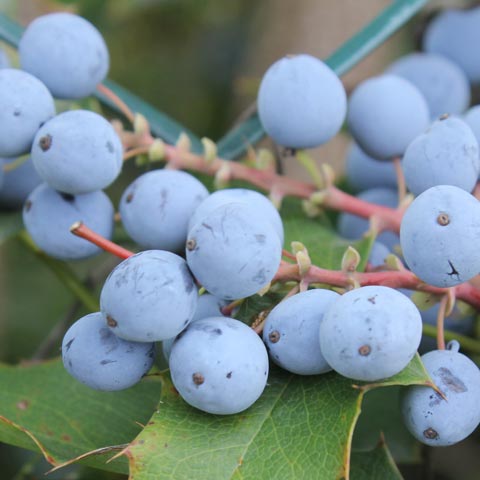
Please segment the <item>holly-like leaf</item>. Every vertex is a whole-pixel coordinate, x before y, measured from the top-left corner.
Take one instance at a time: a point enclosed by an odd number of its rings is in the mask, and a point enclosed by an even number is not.
[[[417,356],[399,375],[373,385],[354,382],[335,373],[304,377],[293,375],[276,368],[271,371],[265,392],[255,404],[243,413],[231,416],[208,415],[191,407],[179,397],[167,374],[163,378],[164,385],[159,408],[143,431],[123,452],[129,458],[131,480],[174,479],[202,479],[315,478],[330,479],[349,478],[352,433],[359,415],[364,393],[374,387],[394,385],[427,384],[430,380]],[[377,460],[372,463],[372,472],[378,469]]]
[[[86,452],[102,447],[113,447],[131,442],[151,416],[157,405],[161,387],[157,377],[148,377],[132,388],[121,392],[100,392],[92,390],[76,381],[67,374],[60,359],[35,365],[15,366],[0,365],[0,441],[32,450],[39,449],[52,465],[56,465]],[[90,465],[124,473],[128,470],[125,460],[120,459],[106,465],[105,461],[113,455],[110,451],[108,455],[93,456],[85,461]]]

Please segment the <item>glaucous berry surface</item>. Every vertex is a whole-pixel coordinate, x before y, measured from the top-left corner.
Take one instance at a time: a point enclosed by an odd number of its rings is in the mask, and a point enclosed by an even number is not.
[[[466,111],[462,119],[469,125],[477,140],[480,145],[480,105],[475,105]]]
[[[352,142],[348,150],[345,167],[345,175],[349,184],[355,191],[359,192],[379,187],[391,189],[397,189],[397,178],[393,162],[385,162],[376,160],[365,153],[361,149],[355,142]]]
[[[322,61],[310,55],[300,54],[285,57],[272,64],[263,77],[260,86],[258,94],[258,112],[262,125],[269,136],[280,145],[292,148],[310,148],[318,146],[328,141],[340,130],[346,115],[346,93],[340,80],[334,72]]]
[[[87,193],[103,189],[110,185],[121,172],[123,161],[123,148],[120,138],[111,125],[105,118],[98,114],[87,110],[71,110],[57,115],[40,127],[34,138],[31,154],[34,165],[39,174],[52,188],[67,193],[76,194]]]
[[[470,102],[470,85],[467,77],[460,67],[442,55],[431,53],[422,53],[418,52],[409,54],[398,59],[388,67],[387,72],[404,78],[416,86],[423,95],[427,102],[432,120],[444,114],[461,114],[467,109]]]
[[[426,100],[418,89],[411,83],[398,75],[385,74],[364,80],[354,90],[349,100],[347,120],[350,131],[355,140],[363,151],[377,160],[389,160],[403,155],[410,142],[428,127],[430,120],[430,114]]]
[[[324,358],[335,371],[348,378],[365,381],[376,381],[395,375],[405,368],[414,356],[420,343],[422,331],[422,321],[419,311],[410,299],[397,290],[382,286],[366,286],[349,291],[334,301],[325,313],[319,329],[320,347]]]
[[[480,272],[480,257],[478,253],[477,242],[480,237],[480,202],[469,193],[457,187],[448,185],[440,185],[429,189],[418,196],[407,209],[402,219],[400,231],[400,240],[403,256],[409,268],[423,281],[437,287],[450,287],[468,281]]]
[[[320,289],[314,289],[299,293],[282,301],[268,314],[263,331],[263,338],[272,361],[288,371],[301,375],[310,375],[324,373],[331,370],[330,366],[322,355],[319,342],[319,329],[325,312],[340,295],[330,290]]]
[[[103,286],[100,297],[100,307],[106,323],[117,336],[126,340],[145,342],[159,341],[173,337],[182,331],[192,319],[197,305],[197,288],[184,260],[180,257],[170,252],[158,250],[147,250],[132,256],[117,265],[107,278]]]
[[[55,106],[52,96],[44,84],[35,77],[26,72],[10,68],[0,69],[0,123],[2,127],[0,131],[0,157],[15,157],[29,152],[36,132],[45,122],[55,115]]]
[[[101,34],[90,22],[79,16],[68,13],[51,13],[36,18],[28,26],[21,37],[19,45],[19,54],[21,68],[38,78],[44,83],[56,98],[75,99],[87,97],[94,92],[98,84],[104,80],[109,69],[109,55],[107,47]]]
[[[120,215],[124,226],[129,235],[140,245],[145,248],[166,250],[174,252],[180,252],[184,250],[187,237],[189,220],[197,207],[208,195],[208,191],[202,183],[191,175],[183,171],[165,170],[153,170],[142,175],[135,180],[127,187],[122,196],[119,207]]]
[[[43,183],[32,191],[25,203],[23,209],[23,220],[25,227],[36,245],[47,254],[53,257],[64,260],[80,260],[96,255],[102,251],[99,247],[88,241],[75,236],[71,233],[70,228],[75,222],[82,222],[104,237],[110,239],[113,233],[114,213],[113,205],[108,197],[103,191],[99,191],[81,195],[73,195],[60,193]]]
[[[452,445],[464,439],[472,433],[480,423],[480,370],[469,358],[458,352],[458,342],[452,342],[447,350],[435,350],[424,354],[421,358],[424,365],[432,380],[442,394],[427,386],[410,386],[405,389],[401,405],[402,413],[405,424],[412,435],[422,443],[432,446],[445,446]]]
[[[39,185],[43,182],[33,165],[31,157],[28,157],[19,165],[12,170],[3,172],[3,181],[0,190],[0,206],[11,209],[21,208],[30,193]],[[15,158],[10,159],[0,159],[0,165],[7,166],[19,160]]]
[[[267,351],[260,337],[249,327],[240,321],[224,317],[213,317],[194,322],[174,341],[170,357],[170,370],[173,383],[181,396],[187,403],[205,412],[222,415],[239,413],[252,405],[261,395],[266,385],[269,368]]]
[[[456,117],[442,116],[430,126],[426,132],[416,137],[408,147],[402,160],[402,167],[407,187],[415,196],[430,188],[437,185],[454,185],[470,193],[476,184],[480,171],[479,144],[473,132],[466,122]]]
[[[112,391],[126,389],[139,382],[142,377],[149,371],[153,364],[155,356],[155,343],[142,343],[125,341],[115,336],[105,324],[103,316],[99,311],[87,315],[76,321],[67,331],[62,341],[62,359],[67,372],[80,382],[96,390]]]
[[[236,299],[250,296],[258,292],[272,280],[280,264],[282,247],[277,233],[270,222],[258,211],[242,203],[227,203],[215,209],[207,215],[189,231],[186,249],[187,264],[195,277],[207,291],[220,298],[227,299]]]
[[[197,207],[190,218],[189,223],[189,230],[211,212],[220,206],[232,202],[239,203],[244,203],[258,211],[263,215],[265,219],[271,223],[278,235],[283,246],[284,238],[284,230],[282,220],[278,211],[270,200],[264,195],[256,191],[245,188],[229,188],[216,191],[207,196]]]
[[[480,82],[480,65],[475,47],[480,41],[480,7],[463,10],[461,9],[444,9],[432,20],[425,31],[423,38],[423,48],[426,52],[439,54],[447,58],[459,66],[467,76],[470,82],[475,84]]]

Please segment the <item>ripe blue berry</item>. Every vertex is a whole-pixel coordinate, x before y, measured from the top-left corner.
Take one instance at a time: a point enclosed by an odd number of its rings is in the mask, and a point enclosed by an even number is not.
[[[402,220],[400,232],[400,240],[403,256],[409,268],[423,281],[437,287],[450,287],[468,281],[480,272],[480,257],[477,244],[480,233],[480,204],[476,198],[458,187],[446,185],[440,185],[429,189],[418,196],[407,209]]]
[[[22,69],[40,79],[57,98],[77,99],[91,95],[99,84],[105,79],[109,68],[109,55],[107,47],[100,33],[90,22],[83,18],[69,13],[51,13],[37,18],[29,24],[24,32],[19,44],[19,56]]]
[[[129,257],[117,266],[106,279],[100,295],[100,306],[107,323],[116,335],[126,340],[145,342],[165,340],[175,336],[185,328],[194,316],[198,296],[194,281],[183,259],[174,253],[158,250],[148,250]]]
[[[430,115],[426,101],[421,93],[412,83],[396,75],[385,74],[362,81],[355,89],[349,99],[348,122],[349,128],[355,140],[364,151],[373,158],[380,160],[388,160],[402,155],[411,141],[426,129],[430,121]]]
[[[366,286],[347,292],[336,300],[325,313],[319,332],[321,351],[329,365],[336,371],[342,375],[356,380],[375,381],[395,375],[405,368],[415,354],[420,342],[422,331],[422,323],[419,311],[410,299],[396,289],[380,286]]]
[[[155,353],[155,343],[145,343],[129,342],[116,337],[105,324],[102,314],[97,312],[83,317],[73,324],[65,334],[62,344],[62,357],[64,365],[69,374],[82,383],[96,390],[112,391],[126,389],[139,382],[143,376],[148,372],[153,364]]]
[[[258,111],[261,122],[266,131],[277,143],[286,147],[297,148],[311,148],[325,143],[337,133],[341,127],[346,115],[346,95],[342,83],[333,71],[319,59],[309,55],[302,54],[284,57],[273,64],[267,71],[262,79],[258,95]]]
[[[480,422],[480,370],[470,359],[458,352],[458,342],[450,342],[448,350],[436,350],[426,353],[421,357],[424,365],[430,376],[443,395],[427,386],[411,386],[407,387],[402,399],[402,413],[405,424],[414,437],[422,443],[432,446],[446,446],[454,444],[464,439],[473,432]]]
[[[223,415],[238,413],[250,407],[259,397],[265,388],[269,369],[267,351],[259,336],[248,326],[234,319],[222,317],[218,318],[202,319],[192,324],[175,340],[170,357],[170,370],[174,386],[187,403],[205,412]]]
[[[113,222],[114,210],[110,200],[105,193],[101,191],[80,195],[62,194],[52,189],[45,184],[41,184],[28,196],[23,209],[23,221],[26,228],[36,245],[50,256],[65,260],[75,260],[87,258],[101,252],[100,248],[86,240],[74,236],[70,231],[70,227],[77,222],[83,222],[96,232],[107,238],[111,238],[113,231]]]
[[[273,362],[290,372],[302,375],[310,375],[324,373],[331,369],[322,354],[318,338],[320,326],[325,312],[340,295],[332,291],[321,289],[315,289],[297,294],[282,301],[269,313],[264,326],[263,339],[267,347],[269,355]]]
[[[0,123],[2,127],[0,131],[0,157],[15,157],[29,152],[35,135],[42,124],[55,115],[55,108],[54,101],[50,93],[43,83],[29,73],[15,69],[6,68],[0,70]]]
[[[189,220],[197,206],[208,196],[208,191],[196,178],[186,172],[169,170],[155,170],[146,173],[137,178],[124,192],[121,199],[119,209],[123,225],[130,236],[139,244],[145,248],[161,249],[176,252],[184,251],[187,236]]]
[[[123,162],[123,148],[119,137],[109,122],[98,114],[85,110],[73,110],[59,114],[44,124],[36,133],[32,148],[32,159],[39,174],[52,188],[66,193],[75,194],[87,193],[106,188],[116,179],[121,170]]]

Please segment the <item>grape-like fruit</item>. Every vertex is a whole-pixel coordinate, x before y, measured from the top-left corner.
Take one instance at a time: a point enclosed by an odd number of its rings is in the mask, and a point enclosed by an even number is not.
[[[432,446],[446,446],[454,444],[464,439],[471,434],[480,423],[480,370],[470,359],[458,352],[458,342],[451,342],[446,350],[436,350],[426,353],[421,357],[424,365],[434,383],[444,396],[428,386],[411,386],[407,387],[403,396],[401,405],[404,422],[408,429],[416,439],[425,444]]]
[[[172,380],[176,389],[187,403],[205,412],[222,415],[238,413],[250,407],[260,396],[266,385],[269,367],[267,351],[259,336],[248,326],[237,320],[224,317],[203,319],[191,324],[174,342],[170,357],[170,368]]]
[[[352,188],[358,192],[378,187],[393,189],[397,189],[397,176],[393,162],[385,162],[379,161],[369,156],[353,141],[347,154],[345,169],[345,174],[349,184]]]
[[[409,298],[397,290],[382,286],[366,286],[349,291],[336,300],[325,313],[319,332],[321,352],[330,366],[340,374],[351,379],[367,381],[376,381],[395,375],[405,368],[415,354],[420,343],[422,331],[422,321],[419,311]]]
[[[471,192],[476,184],[480,171],[479,144],[469,125],[459,118],[443,116],[436,120],[426,132],[416,137],[408,147],[402,160],[402,166],[407,187],[413,194],[418,195],[429,188],[438,185],[453,185]]]
[[[339,296],[335,291],[322,289],[315,289],[299,293],[282,301],[268,314],[263,331],[263,338],[272,361],[283,368],[293,373],[303,375],[310,375],[324,373],[331,369],[322,354],[318,338],[320,326],[323,319],[324,313]]]
[[[205,318],[223,316],[221,309],[228,303],[227,301],[220,299],[211,294],[205,293],[198,298],[197,306],[193,317],[190,323],[192,323]],[[177,337],[173,337],[162,341],[162,349],[164,357],[168,362],[173,344],[176,338]]]
[[[197,206],[208,196],[208,192],[204,185],[191,175],[183,171],[163,170],[155,170],[146,173],[137,178],[124,192],[121,199],[119,209],[123,225],[130,236],[140,245],[145,248],[167,250],[175,252],[183,251],[187,236],[189,220]]]
[[[447,58],[459,66],[466,75],[471,83],[476,83],[480,82],[480,66],[478,60],[478,53],[475,47],[480,41],[480,6],[466,10],[458,9],[446,9],[441,11],[430,23],[425,31],[423,38],[423,48],[426,52],[439,54]]]
[[[100,295],[100,306],[107,323],[116,335],[126,340],[145,342],[158,341],[174,337],[186,327],[193,317],[196,308],[198,296],[194,281],[184,260],[180,257],[170,252],[158,250],[148,250],[129,257],[118,265],[106,279]]]
[[[155,356],[155,343],[142,343],[125,341],[115,336],[105,324],[103,317],[99,311],[85,316],[74,323],[65,334],[62,344],[62,357],[64,365],[69,374],[82,383],[96,390],[112,391],[126,389],[139,382],[142,377],[151,369]]]
[[[70,231],[70,227],[77,222],[83,222],[96,232],[109,239],[113,234],[114,212],[113,205],[105,193],[101,191],[76,196],[57,192],[45,184],[41,184],[28,196],[23,209],[23,222],[28,232],[37,246],[51,256],[63,260],[75,260],[87,258],[102,252],[100,248],[88,241],[73,235]]]
[[[363,151],[377,160],[389,160],[403,155],[404,151],[412,140],[426,129],[430,121],[430,115],[426,101],[418,89],[410,82],[396,75],[385,74],[380,76],[370,78],[357,85],[350,98],[347,120],[352,135]]]
[[[59,114],[44,124],[37,132],[34,139],[31,152],[33,162],[39,174],[52,188],[66,193],[75,194],[87,193],[106,188],[116,179],[121,170],[123,162],[123,149],[120,138],[108,121],[99,114],[85,110],[73,110]]]
[[[474,134],[480,145],[480,105],[475,105],[465,112],[463,119],[469,126]]]
[[[385,264],[385,260],[391,253],[390,249],[385,245],[379,241],[374,241],[369,255],[368,262],[372,268],[381,266]]]
[[[341,127],[346,115],[346,94],[342,83],[333,71],[322,61],[310,55],[304,54],[284,57],[273,64],[267,71],[261,81],[258,96],[258,113],[263,126],[275,142],[286,147],[297,148],[311,148],[325,143],[337,133]]]
[[[416,86],[423,95],[427,102],[432,120],[443,114],[461,114],[467,109],[470,102],[470,84],[464,72],[454,63],[443,56],[431,53],[412,53],[397,60],[387,68],[387,72],[404,78]]]
[[[345,238],[354,240],[359,239],[369,230],[369,220],[363,218],[349,213],[340,213],[338,220],[338,230],[341,236]],[[392,208],[396,208],[398,204],[398,193],[393,189],[377,187],[364,191],[357,195],[359,199],[380,205]],[[399,244],[399,240],[398,235],[392,232],[386,231],[379,234],[377,239],[384,244],[393,252],[395,245]]]
[[[440,185],[429,189],[418,196],[407,209],[403,217],[400,230],[400,240],[403,256],[409,268],[423,281],[437,287],[450,287],[468,281],[480,272],[480,257],[477,244],[480,234],[480,204],[476,198],[458,187],[446,185]]]
[[[249,206],[242,203],[228,203],[217,208],[206,216],[189,231],[186,248],[187,262],[194,275],[207,291],[220,298],[227,299],[234,299],[246,297],[255,294],[272,280],[279,267],[281,258],[281,248],[280,241],[270,222]]]
[[[70,13],[50,13],[37,18],[30,23],[22,35],[19,45],[19,55],[21,68],[40,79],[57,98],[77,99],[89,96],[94,92],[98,84],[105,80],[109,67],[109,55],[107,47],[100,32],[86,19]]]
[[[0,133],[0,157],[15,157],[29,152],[35,135],[42,124],[55,115],[55,108],[54,101],[50,93],[43,83],[29,73],[16,69],[6,68],[0,70],[0,123],[2,127]]]
[[[34,167],[30,156],[19,165],[10,171],[4,172],[2,185],[0,189],[0,206],[12,209],[21,208],[30,193],[39,185],[43,182]],[[14,158],[12,159],[1,159],[0,166],[4,166],[19,160]]]
[[[218,207],[226,203],[235,202],[240,202],[249,205],[260,213],[271,223],[278,235],[283,246],[284,238],[284,230],[282,220],[278,211],[270,200],[264,195],[253,190],[245,188],[232,188],[216,191],[211,194],[201,202],[195,210],[189,221],[189,230],[196,224],[201,222],[202,219]]]

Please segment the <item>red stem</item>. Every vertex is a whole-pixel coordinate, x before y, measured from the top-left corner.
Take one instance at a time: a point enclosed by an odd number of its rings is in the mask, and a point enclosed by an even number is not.
[[[126,259],[135,254],[134,253],[124,248],[105,238],[99,234],[95,232],[81,222],[77,222],[70,227],[70,231],[75,235],[79,237],[83,238],[96,245],[102,249],[122,259]]]

